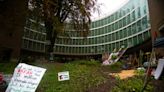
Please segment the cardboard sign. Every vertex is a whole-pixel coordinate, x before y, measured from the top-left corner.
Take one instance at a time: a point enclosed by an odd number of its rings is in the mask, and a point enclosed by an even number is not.
[[[20,63],[15,69],[13,76],[10,82],[6,91],[7,92],[35,92],[35,89],[36,91],[38,84],[39,86],[40,81],[44,74],[46,70],[46,69],[30,65],[24,64],[25,63]]]
[[[69,80],[69,72],[67,71],[63,72],[59,72],[58,75],[58,81],[62,81]]]

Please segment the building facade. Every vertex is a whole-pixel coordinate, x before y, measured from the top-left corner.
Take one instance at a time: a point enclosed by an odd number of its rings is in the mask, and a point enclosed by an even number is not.
[[[14,59],[18,59],[20,54],[21,45],[21,41],[24,28],[25,24],[26,12],[27,8],[27,0],[0,0],[0,62],[2,61],[6,61],[10,60],[10,58]]]
[[[26,26],[24,28],[24,32],[22,40],[22,44],[23,42],[21,49],[22,47],[21,52],[21,54],[25,56],[43,56],[45,53],[46,37],[46,31],[44,25],[44,23],[42,22],[38,22],[34,21],[36,20],[36,17],[35,17],[31,15],[32,16],[28,16],[28,18],[26,20]]]
[[[111,53],[113,50],[117,50],[116,51],[122,47],[134,47],[140,44],[142,44],[146,41],[151,39],[150,28],[148,4],[147,0],[129,0],[125,5],[118,10],[112,14],[105,16],[93,21],[92,22],[90,26],[90,31],[88,36],[86,37],[81,37],[79,32],[78,31],[68,30],[64,33],[70,36],[61,35],[60,34],[56,40],[56,42],[54,48],[54,54],[56,55],[77,56],[83,56],[100,55],[105,52]],[[28,19],[27,22],[26,26],[24,29],[23,43],[22,47],[23,51],[33,51],[37,53],[44,53],[45,51],[45,44],[46,46],[45,40],[46,36],[45,31],[44,24],[40,23],[40,27],[38,27],[38,30],[34,25],[36,22],[32,19]]]
[[[70,37],[68,38],[64,36],[60,36],[57,40],[55,44],[54,53],[64,55],[62,54],[69,55],[96,55],[101,54],[105,52],[111,52],[115,49],[117,50],[122,47],[120,46],[129,47],[129,46],[133,47],[139,44],[141,44],[148,39],[150,39],[151,36],[149,31],[150,31],[149,13],[148,8],[147,0],[129,0],[129,2],[119,9],[119,10],[112,14],[99,19],[92,22],[90,28],[90,33],[87,38],[79,37],[79,36],[77,32],[67,31]]]
[[[154,42],[158,39],[164,39],[164,11],[163,13],[164,7],[164,1],[162,0],[148,0],[150,16],[151,30],[152,42],[155,43],[157,42]],[[159,55],[159,53],[161,57],[164,57],[164,47],[163,49],[164,45],[164,40],[161,40],[158,42],[157,43],[162,46],[158,46],[158,50],[157,48],[156,53],[157,54]]]
[[[163,13],[164,7],[164,1],[162,0],[148,0],[149,7],[150,17],[151,27],[152,37],[155,41],[156,37],[164,36],[164,11]]]

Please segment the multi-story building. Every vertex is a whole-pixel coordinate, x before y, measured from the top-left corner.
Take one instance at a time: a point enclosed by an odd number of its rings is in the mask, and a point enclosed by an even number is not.
[[[126,47],[130,47],[132,52],[133,51],[140,51],[138,50],[142,48],[144,49],[149,48],[145,46],[147,46],[151,47],[151,43],[150,27],[149,16],[148,5],[147,0],[129,0],[125,5],[118,10],[112,14],[102,17],[93,21],[92,22],[90,26],[90,31],[88,36],[86,37],[82,37],[78,31],[70,30],[72,29],[65,31],[65,33],[70,36],[61,35],[60,34],[56,40],[56,42],[54,48],[54,54],[62,56],[62,55],[71,56],[95,56],[100,55],[105,52],[111,53],[115,48],[117,50],[123,46]],[[46,46],[45,40],[46,36],[45,31],[44,24],[40,23],[40,27],[35,27],[36,22],[31,18],[27,20],[26,26],[24,29],[23,43],[22,48],[24,53],[31,52],[41,53],[44,54],[45,50],[45,44]]]
[[[152,37],[154,40],[155,38],[160,36],[164,36],[164,11],[163,13],[164,7],[164,1],[162,0],[148,0],[149,8],[150,14],[149,12],[150,16],[151,27]]]
[[[91,23],[90,29],[90,33],[87,38],[81,37],[80,38],[77,30],[77,32],[71,31],[68,30],[69,37],[61,36],[57,39],[56,44],[55,42],[54,54],[67,55],[99,55],[105,52],[111,52],[115,49],[117,49],[117,50],[122,46],[127,47],[132,46],[130,47],[134,47],[140,44],[143,44],[145,41],[150,40],[151,36],[150,35],[150,29],[149,16],[147,0],[129,0],[129,2],[127,3],[122,7],[118,10],[112,14],[99,19],[95,20]]]
[[[14,59],[18,59],[20,54],[21,45],[21,41],[24,28],[25,24],[26,12],[27,8],[26,3],[27,5],[27,0],[0,0],[0,62],[2,61],[6,61],[10,60],[10,58]]]
[[[35,21],[36,17],[32,16],[29,16],[27,20],[26,21],[26,26],[24,28],[24,32],[22,40],[22,44],[23,42],[22,47],[21,54],[27,56],[43,56],[45,52],[45,47],[46,41],[45,43],[46,38],[46,34],[44,24],[43,22],[39,22]]]
[[[152,43],[154,43],[154,47],[159,49],[156,49],[156,54],[160,55],[157,57],[164,57],[164,11],[163,13],[164,7],[164,1],[162,0],[148,0],[150,16],[151,30]]]

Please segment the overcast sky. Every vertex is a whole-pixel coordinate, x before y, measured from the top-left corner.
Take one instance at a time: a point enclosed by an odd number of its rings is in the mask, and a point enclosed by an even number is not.
[[[92,19],[98,18],[98,17],[111,14],[117,10],[122,6],[128,2],[130,0],[97,0],[99,1],[97,2],[102,4],[100,10],[101,10],[101,14],[99,16],[96,12],[96,15],[94,12]]]

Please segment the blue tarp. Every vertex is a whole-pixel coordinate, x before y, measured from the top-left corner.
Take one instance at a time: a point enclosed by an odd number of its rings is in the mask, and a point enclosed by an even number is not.
[[[154,43],[153,46],[153,47],[157,48],[160,47],[164,47],[164,37],[160,37],[162,38],[157,38]]]

